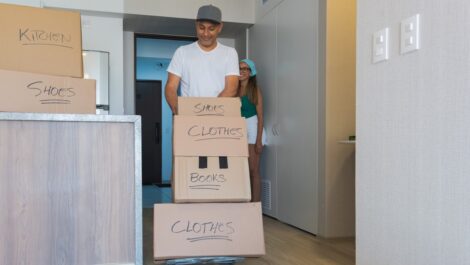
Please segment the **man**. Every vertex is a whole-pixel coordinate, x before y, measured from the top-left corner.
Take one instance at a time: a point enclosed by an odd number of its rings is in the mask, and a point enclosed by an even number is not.
[[[166,99],[174,114],[176,114],[177,108],[177,90],[181,82],[181,92],[182,96],[195,97],[232,97],[237,95],[239,70],[237,50],[221,44],[216,40],[223,27],[220,9],[212,5],[207,5],[199,8],[196,21],[196,31],[198,40],[191,44],[179,47],[176,51],[168,68],[168,78],[165,90]]]

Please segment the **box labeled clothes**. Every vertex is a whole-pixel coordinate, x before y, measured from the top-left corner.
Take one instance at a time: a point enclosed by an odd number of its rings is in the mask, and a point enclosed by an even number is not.
[[[200,203],[195,204],[156,204],[154,208],[154,260],[161,261],[172,259],[190,257],[217,256],[241,256],[254,257],[264,255],[265,251],[262,217],[260,203]]]

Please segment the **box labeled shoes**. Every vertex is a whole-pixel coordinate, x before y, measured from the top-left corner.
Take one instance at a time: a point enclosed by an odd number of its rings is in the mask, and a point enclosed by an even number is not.
[[[96,81],[84,79],[31,73],[2,70],[0,68],[0,92],[2,96],[0,98],[0,111],[9,112],[24,112],[47,113],[92,114],[96,114]]]
[[[240,117],[241,100],[238,97],[234,98],[235,97],[230,98],[228,97],[220,98],[198,97],[178,97],[178,115],[183,116],[213,116]]]

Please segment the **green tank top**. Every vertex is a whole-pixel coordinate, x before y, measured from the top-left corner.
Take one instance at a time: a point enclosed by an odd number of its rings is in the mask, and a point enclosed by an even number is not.
[[[245,118],[249,118],[253,116],[257,115],[256,106],[256,105],[251,102],[246,95],[241,97],[241,115]]]

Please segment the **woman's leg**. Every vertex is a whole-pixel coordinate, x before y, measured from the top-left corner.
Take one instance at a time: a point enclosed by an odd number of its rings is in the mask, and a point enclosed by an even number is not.
[[[249,159],[248,157],[249,162],[250,180],[251,186],[252,202],[257,202],[261,201],[261,177],[259,173],[259,164],[260,156],[259,154],[255,152],[255,145],[253,144],[249,144]]]

